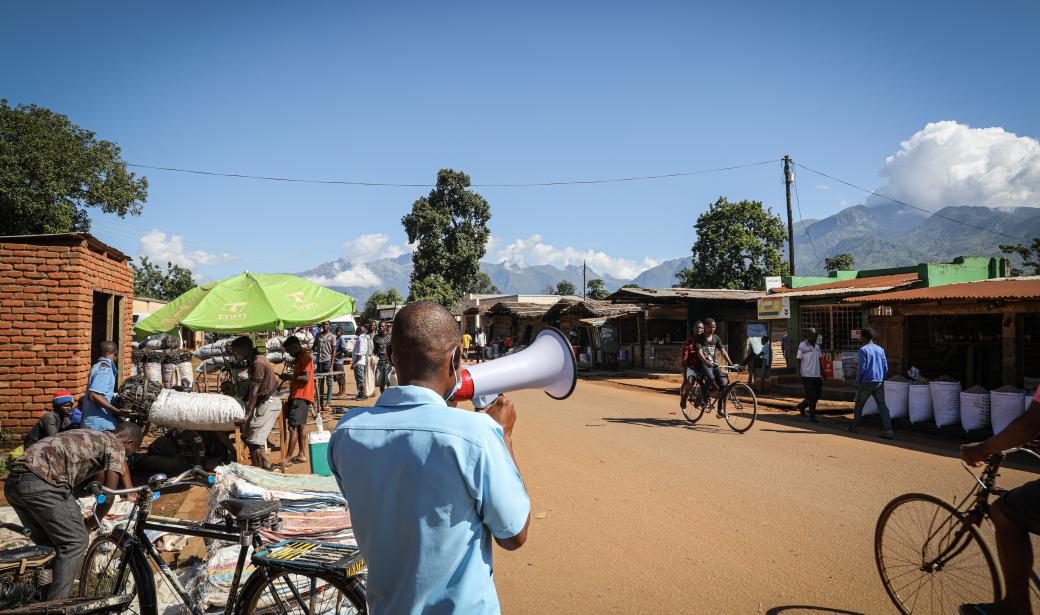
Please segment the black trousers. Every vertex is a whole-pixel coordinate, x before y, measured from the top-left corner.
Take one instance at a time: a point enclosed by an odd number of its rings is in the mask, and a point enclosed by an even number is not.
[[[799,407],[807,408],[811,414],[815,414],[816,410],[817,404],[822,395],[823,381],[822,377],[801,377],[805,394],[805,399],[799,403]]]
[[[22,525],[30,530],[32,539],[36,544],[53,547],[56,552],[53,568],[53,580],[47,591],[46,600],[53,600],[68,597],[88,540],[88,534],[79,504],[73,496],[70,488],[53,486],[30,472],[12,473],[5,482],[4,495],[18,516]]]

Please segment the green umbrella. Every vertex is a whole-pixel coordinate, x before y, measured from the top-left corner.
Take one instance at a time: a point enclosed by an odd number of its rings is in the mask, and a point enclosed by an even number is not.
[[[220,332],[242,332],[276,330],[315,323],[337,316],[354,313],[355,299],[296,276],[284,274],[253,274],[248,272],[234,277],[193,288],[135,325],[134,330],[138,337],[169,331],[181,325],[193,330]]]

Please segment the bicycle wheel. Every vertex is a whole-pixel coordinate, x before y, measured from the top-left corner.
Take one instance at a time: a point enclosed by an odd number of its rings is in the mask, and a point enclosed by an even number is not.
[[[886,506],[878,520],[875,533],[875,560],[886,592],[901,613],[954,613],[963,603],[984,603],[993,601],[1001,594],[999,577],[990,551],[976,530],[948,503],[931,495],[911,493],[897,497]]]
[[[243,615],[287,615],[291,614],[310,615],[367,615],[363,580],[357,577],[346,579],[329,574],[308,575],[284,571],[268,571],[256,570],[243,588],[236,612]]]
[[[106,534],[97,537],[87,548],[80,569],[78,596],[86,598],[98,598],[119,595],[131,595],[135,596],[124,612],[140,615],[144,610],[137,588],[140,581],[137,571],[127,558],[122,557],[125,551],[120,541],[114,535]]]
[[[698,422],[704,413],[705,409],[701,402],[702,390],[701,384],[696,380],[690,387],[687,393],[687,400],[686,407],[681,409],[686,420],[692,424]]]
[[[721,402],[726,422],[735,431],[739,433],[745,433],[752,427],[757,417],[757,398],[753,390],[745,383],[739,382],[731,385],[725,393]]]

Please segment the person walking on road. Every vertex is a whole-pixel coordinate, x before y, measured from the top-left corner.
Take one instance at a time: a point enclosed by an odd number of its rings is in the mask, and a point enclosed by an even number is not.
[[[370,338],[366,334],[366,330],[364,326],[360,326],[357,330],[358,336],[355,342],[352,353],[352,362],[357,390],[357,394],[353,400],[360,401],[367,399],[366,383],[367,385],[367,362],[371,349],[369,348]]]
[[[799,345],[796,356],[798,363],[799,374],[801,378],[805,394],[805,398],[796,406],[802,417],[806,417],[806,410],[809,409],[809,420],[814,423],[818,422],[816,415],[817,404],[822,394],[823,382],[821,368],[821,350],[817,342],[818,338],[818,333],[816,329],[810,327],[806,332],[806,337]]]
[[[379,388],[381,393],[390,386],[390,378],[391,366],[389,361],[388,350],[392,339],[387,326],[382,323],[378,325],[376,334],[373,338],[373,351],[377,362],[376,371],[376,383]]]
[[[473,336],[467,331],[462,334],[461,338],[463,357],[464,360],[470,360],[470,350],[473,340]]]
[[[890,414],[884,399],[884,381],[888,368],[887,359],[884,349],[873,342],[874,336],[873,330],[869,328],[862,328],[861,337],[864,343],[858,352],[858,388],[855,400],[853,423],[846,430],[852,433],[858,433],[862,420],[863,408],[868,398],[873,397],[878,407],[881,417],[883,428],[882,438],[892,439],[894,435]]]
[[[357,408],[346,415],[332,433],[329,451],[330,466],[349,505],[356,541],[368,565],[367,600],[371,614],[448,612],[483,615],[501,612],[493,574],[493,542],[507,550],[519,549],[526,542],[530,520],[530,500],[515,461],[511,437],[518,414],[511,401],[502,395],[489,407],[474,413],[445,403],[459,387],[463,367],[459,335],[454,317],[438,303],[418,302],[404,307],[397,316],[389,354],[399,374],[400,386],[389,389],[372,408]]]
[[[318,388],[318,401],[319,411],[323,411],[326,407],[331,405],[332,391],[332,367],[335,354],[336,339],[331,330],[331,323],[327,321],[322,323],[320,333],[315,339],[313,347],[314,357],[317,362],[316,374],[322,374],[317,382]]]
[[[348,353],[346,347],[347,343],[347,339],[343,332],[342,327],[338,326],[335,331],[335,338],[336,342],[335,349],[335,357],[333,369],[335,382],[337,387],[336,397],[341,397],[344,395],[345,383],[345,364]]]
[[[475,349],[476,347],[476,360],[478,364],[484,361],[487,344],[487,336],[479,326],[476,330],[476,335],[474,339]]]

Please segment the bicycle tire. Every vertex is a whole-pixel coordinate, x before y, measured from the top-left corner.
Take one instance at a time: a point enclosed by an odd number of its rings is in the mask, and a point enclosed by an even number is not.
[[[938,497],[919,493],[909,493],[896,498],[887,504],[878,519],[874,540],[875,560],[885,591],[901,614],[907,615],[919,613],[954,613],[961,604],[994,602],[1001,594],[1001,583],[992,554],[977,530],[951,505]],[[923,542],[899,533],[916,530],[925,534]],[[940,555],[950,558],[939,564]],[[949,564],[959,562],[956,568]]]
[[[104,534],[95,538],[87,548],[80,567],[78,596],[83,597],[103,597],[129,593],[136,596],[124,612],[139,615],[150,612],[143,603],[143,599],[137,589],[143,581],[138,575],[138,570],[127,557],[125,565],[127,577],[120,585],[118,580],[119,562],[123,560],[123,547],[120,540],[111,534]]]
[[[680,407],[683,415],[689,423],[694,424],[698,422],[705,412],[705,408],[700,402],[702,386],[696,379],[687,392],[686,408]]]
[[[272,571],[262,568],[255,571],[246,582],[241,592],[236,609],[236,615],[288,615],[298,613],[334,613],[338,615],[367,615],[367,606],[362,580],[357,577],[346,578],[328,573],[304,574],[284,570]],[[318,597],[304,583],[323,593],[327,592],[330,586],[336,593],[321,596],[323,605],[330,606],[334,605],[331,611],[312,605],[312,600]],[[292,602],[296,602],[298,609],[286,609]],[[324,582],[327,587],[319,588],[316,582]],[[301,594],[300,587],[306,587]]]
[[[757,397],[751,387],[741,381],[730,385],[727,389],[721,402],[725,420],[732,430],[738,433],[746,433],[754,424],[757,418],[757,412],[758,406]]]

